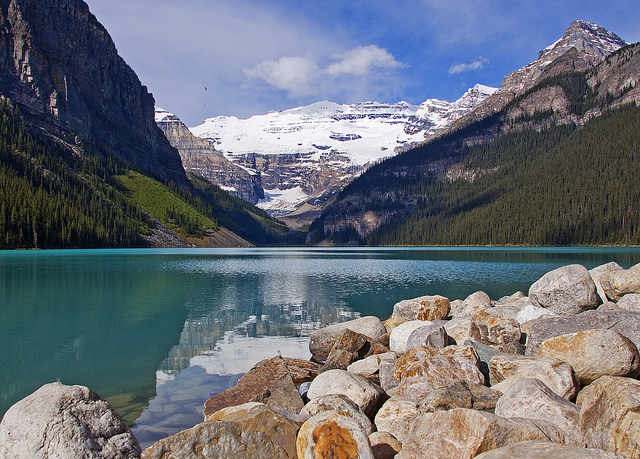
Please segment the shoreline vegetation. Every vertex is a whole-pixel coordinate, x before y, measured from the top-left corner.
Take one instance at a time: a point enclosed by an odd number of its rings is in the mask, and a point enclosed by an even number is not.
[[[494,300],[480,290],[463,300],[431,295],[397,302],[387,321],[370,315],[312,331],[308,345],[312,356],[309,361],[277,356],[259,362],[232,387],[207,399],[203,408],[203,422],[142,449],[124,421],[113,410],[109,404],[85,387],[48,383],[10,408],[0,423],[0,457],[88,457],[163,458],[167,457],[234,458],[454,458],[640,458],[640,432],[637,428],[640,405],[640,263],[627,269],[612,261],[588,271],[583,265],[569,265],[548,272],[530,286],[529,290]]]

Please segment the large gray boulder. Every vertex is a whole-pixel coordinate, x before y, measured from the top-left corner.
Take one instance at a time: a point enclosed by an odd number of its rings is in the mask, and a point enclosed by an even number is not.
[[[607,310],[600,310],[596,311],[589,311],[573,316],[567,316],[551,318],[543,318],[528,322],[523,326],[523,330],[527,335],[527,340],[525,354],[530,355],[535,354],[538,348],[543,341],[552,337],[596,328],[609,329],[617,332],[631,340],[636,346],[640,346],[640,314],[623,311]]]
[[[367,316],[322,328],[311,333],[310,337],[309,348],[314,360],[318,362],[324,363],[336,342],[347,329],[366,336],[373,341],[379,341],[387,332],[386,328],[379,318],[372,316]]]
[[[538,379],[525,378],[517,381],[508,388],[498,400],[495,409],[495,414],[507,418],[524,418],[549,422],[561,428],[566,434],[567,438],[574,438],[574,443],[578,444],[580,437],[578,426],[578,406],[560,397]]]
[[[135,458],[140,456],[140,447],[124,422],[113,411],[107,402],[101,399],[86,387],[80,386],[67,386],[60,383],[51,383],[43,386],[11,407],[5,414],[0,424],[0,457],[16,459],[81,458]]]
[[[530,287],[529,298],[534,305],[546,308],[557,314],[566,315],[575,314],[598,307],[599,301],[595,284],[586,268],[580,265],[569,265],[547,273]]]
[[[618,301],[622,297],[627,294],[640,293],[640,263],[628,269],[618,269],[612,270],[602,277],[602,287],[608,298],[614,301]]]
[[[433,321],[412,320],[401,324],[392,330],[389,339],[389,347],[391,351],[400,354],[404,353],[412,348],[427,346],[443,347],[447,345],[447,334],[444,328],[446,322],[441,320]]]
[[[332,394],[344,395],[358,406],[366,415],[372,415],[382,398],[382,390],[377,386],[373,384],[363,377],[344,370],[335,369],[324,372],[314,379],[307,393],[308,398],[312,401],[321,397]]]
[[[621,459],[621,456],[599,449],[581,448],[562,445],[546,441],[528,441],[518,443],[489,451],[476,456],[476,459],[556,459]]]
[[[439,411],[419,416],[414,422],[411,432],[400,453],[397,457],[401,459],[412,459],[420,457],[433,459],[472,458],[484,452],[523,441],[532,440],[554,441],[561,442],[565,440],[563,431],[550,423],[519,418],[515,419],[503,418],[487,412],[465,409],[454,409],[447,411]]]
[[[556,359],[567,363],[572,367],[579,382],[583,386],[591,383],[602,376],[637,376],[640,366],[640,355],[635,345],[627,338],[612,330],[594,329],[550,338],[542,343],[538,349],[538,355]]]
[[[593,448],[600,448],[613,451],[627,458],[635,458],[640,457],[640,381],[629,378],[604,376],[582,390],[578,395],[577,404],[580,408],[579,424],[586,446]]]
[[[610,274],[615,271],[624,269],[618,264],[614,262],[610,262],[592,269],[589,272],[596,286],[597,292],[602,302],[605,303],[609,300],[607,294],[607,290],[610,290]]]
[[[533,378],[541,381],[557,395],[567,400],[573,399],[577,393],[578,385],[572,368],[569,364],[555,359],[540,357],[500,354],[496,354],[489,362],[491,384],[493,389],[505,393],[511,385],[524,378]]]

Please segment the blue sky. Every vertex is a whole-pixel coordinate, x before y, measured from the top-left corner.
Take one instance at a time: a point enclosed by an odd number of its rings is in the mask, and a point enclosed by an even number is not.
[[[323,99],[345,102],[368,100],[421,102],[430,97],[454,99],[476,83],[498,86],[505,75],[534,59],[539,51],[558,38],[573,19],[580,18],[597,22],[631,42],[640,41],[640,12],[636,0],[540,0],[536,1],[476,0],[180,0],[87,0],[93,12],[109,30],[120,52],[154,94],[159,105],[177,114],[192,126],[207,117],[224,114],[243,116],[301,105]]]

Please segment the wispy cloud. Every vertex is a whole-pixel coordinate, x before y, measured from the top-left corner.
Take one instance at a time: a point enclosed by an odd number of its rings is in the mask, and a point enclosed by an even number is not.
[[[389,81],[386,77],[395,71],[404,67],[388,50],[374,45],[367,45],[353,48],[335,55],[324,62],[323,66],[310,57],[291,56],[281,57],[277,59],[263,61],[252,67],[244,70],[244,74],[249,78],[260,80],[274,88],[287,92],[290,97],[311,95],[320,96],[332,95],[350,90],[354,92],[374,81]]]
[[[452,65],[449,69],[449,74],[452,75],[475,71],[479,70],[485,67],[489,62],[489,60],[483,57],[480,57],[469,62],[464,63],[460,63]]]
[[[401,63],[397,61],[393,55],[388,51],[375,45],[368,45],[355,48],[340,54],[337,61],[332,63],[326,68],[326,72],[330,75],[351,75],[360,76],[365,75],[374,70],[380,70],[397,69],[403,67]]]

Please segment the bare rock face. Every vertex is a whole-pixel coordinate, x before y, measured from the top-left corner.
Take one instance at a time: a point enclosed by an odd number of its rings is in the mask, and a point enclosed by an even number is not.
[[[401,450],[402,446],[401,442],[388,432],[375,432],[369,435],[369,440],[375,459],[393,459],[397,453]]]
[[[257,403],[248,403],[243,405],[226,408],[209,416],[209,420],[159,441],[144,450],[142,457],[146,459],[183,458],[208,458],[214,459],[228,457],[244,459],[257,458],[265,459],[275,457],[296,459],[295,444],[298,424],[274,412],[263,404]]]
[[[506,392],[511,385],[523,378],[533,378],[541,381],[557,395],[567,400],[571,400],[577,393],[578,387],[572,367],[568,364],[559,360],[548,358],[502,354],[498,354],[491,359],[489,364],[491,385],[496,390]]]
[[[476,311],[488,308],[492,306],[490,297],[484,291],[479,291],[470,295],[462,302],[457,302],[455,306],[451,308],[451,315],[454,319],[464,317],[471,317]]]
[[[449,346],[443,349],[429,347],[412,349],[397,359],[395,363],[395,378],[400,382],[398,386],[388,391],[390,395],[404,399],[418,401],[435,388],[445,388],[457,382],[465,382],[469,384],[484,384],[484,376],[478,367],[479,363],[478,357],[474,349],[469,346]]]
[[[192,134],[188,127],[176,116],[163,110],[156,110],[156,123],[172,146],[179,152],[183,165],[186,171],[202,178],[208,182],[218,186],[243,199],[254,204],[265,197],[264,191],[261,184],[261,178],[259,174],[251,173],[228,160],[221,152],[216,150],[214,144],[208,140],[199,138]]]
[[[640,355],[635,345],[629,340],[620,334],[610,330],[595,329],[554,337],[543,342],[538,349],[538,354],[545,357],[554,358],[567,363],[574,369],[576,377],[581,385],[588,385],[602,376],[636,376],[640,367]]]
[[[359,425],[351,418],[334,411],[325,411],[314,416],[305,422],[298,433],[297,442],[297,454],[299,459],[333,458],[356,459],[375,459],[369,443],[368,435],[360,429]]]
[[[139,445],[125,423],[113,412],[108,403],[102,400],[87,388],[82,386],[68,386],[58,383],[51,383],[43,386],[33,393],[15,404],[6,412],[0,424],[0,457],[5,458],[25,459],[70,458],[78,457],[89,458],[135,458],[140,456]]]
[[[353,374],[343,370],[336,369],[327,371],[321,374],[313,380],[307,394],[308,398],[312,401],[323,396],[331,394],[336,394],[343,395],[358,405],[367,415],[371,415],[378,406],[382,396],[382,390],[361,376]]]
[[[602,275],[601,280],[602,287],[606,295],[610,300],[617,301],[625,295],[630,294],[640,293],[640,263],[628,269],[612,269]]]
[[[325,362],[336,340],[341,336],[344,331],[348,329],[366,336],[373,341],[378,341],[387,333],[386,329],[382,322],[376,317],[372,316],[369,316],[329,326],[315,331],[311,334],[309,347],[314,360],[318,362]]]
[[[425,296],[409,300],[405,300],[395,304],[393,310],[393,316],[407,320],[434,321],[445,319],[448,315],[450,310],[450,304],[448,299],[444,297],[436,295],[437,296]]]
[[[593,329],[609,329],[617,332],[631,340],[636,346],[640,346],[640,314],[617,310],[599,310],[597,311],[589,311],[573,316],[567,316],[551,318],[543,318],[531,321],[523,326],[527,334],[527,340],[525,354],[534,355],[542,342],[552,337]]]
[[[182,185],[187,181],[178,154],[170,145],[155,124],[153,97],[142,84],[134,72],[119,55],[111,37],[82,0],[9,0],[4,2],[0,17],[1,28],[0,41],[0,73],[4,76],[0,85],[0,94],[6,96],[18,105],[28,120],[33,120],[36,128],[42,128],[75,148],[116,156],[153,176]]]
[[[604,449],[615,452],[626,458],[635,458],[640,457],[640,381],[628,378],[607,376],[603,376],[582,390],[578,395],[577,403],[580,408],[579,425],[588,447]]]
[[[306,419],[325,411],[335,411],[342,415],[350,417],[356,422],[365,433],[369,434],[374,431],[372,424],[368,417],[364,414],[360,407],[344,395],[330,394],[312,400],[302,409],[300,414]]]
[[[593,309],[598,305],[599,301],[596,291],[596,287],[587,269],[580,265],[569,265],[547,273],[530,287],[529,296],[531,302],[535,305],[549,309],[553,312],[563,315],[577,314],[586,310]]]
[[[559,441],[563,439],[563,434],[554,426],[548,424],[525,419],[506,419],[487,412],[464,409],[454,409],[447,411],[441,411],[420,416],[416,419],[408,440],[403,443],[403,447],[397,458],[402,459],[408,459],[418,457],[427,457],[436,459],[461,458],[472,458],[481,453],[515,443],[528,440]]]
[[[211,397],[205,402],[204,409],[205,417],[223,408],[253,401],[260,401],[282,414],[298,414],[303,405],[303,403],[296,386],[306,381],[310,381],[316,377],[319,371],[318,365],[308,361],[277,357],[260,362],[240,379],[236,385],[222,392]]]
[[[495,414],[507,418],[524,418],[549,422],[561,428],[566,434],[567,439],[573,437],[575,443],[579,444],[578,409],[576,405],[560,397],[539,380],[527,378],[520,379],[509,387],[500,398],[496,405]]]
[[[435,388],[418,402],[418,408],[421,414],[443,410],[448,410],[456,408],[469,408],[477,410],[493,410],[502,393],[498,392],[479,384],[468,384],[464,382],[459,382],[444,388]]]
[[[476,459],[510,459],[514,458],[527,459],[548,459],[552,458],[573,459],[621,459],[616,454],[598,449],[580,448],[562,445],[555,443],[544,441],[528,441],[492,450],[476,456]]]
[[[413,320],[405,322],[393,329],[390,335],[390,351],[401,354],[412,348],[426,346],[443,347],[447,345],[447,334],[444,328],[447,322],[440,320],[432,321]]]

